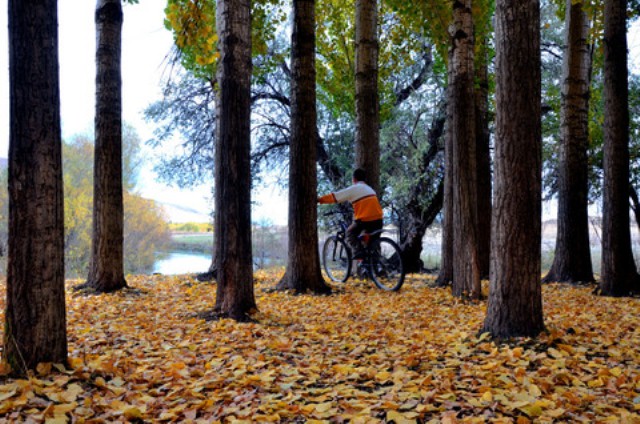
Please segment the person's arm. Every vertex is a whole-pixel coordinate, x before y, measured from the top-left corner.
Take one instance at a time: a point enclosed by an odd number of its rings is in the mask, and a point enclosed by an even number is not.
[[[327,194],[318,198],[318,203],[323,204],[328,204],[337,203],[334,193],[331,193]]]

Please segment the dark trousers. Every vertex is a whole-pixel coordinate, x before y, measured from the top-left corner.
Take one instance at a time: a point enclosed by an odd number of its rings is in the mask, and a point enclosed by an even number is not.
[[[363,250],[363,246],[361,242],[358,237],[363,231],[369,233],[379,230],[383,228],[383,220],[368,221],[364,221],[356,220],[350,225],[347,230],[346,237],[354,255],[361,255]]]

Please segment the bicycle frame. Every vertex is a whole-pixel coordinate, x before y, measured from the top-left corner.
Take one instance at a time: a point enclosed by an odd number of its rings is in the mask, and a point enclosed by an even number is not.
[[[371,279],[378,288],[389,291],[398,291],[403,284],[405,274],[400,249],[392,239],[381,235],[386,231],[382,229],[367,233],[363,233],[358,236],[363,244],[365,255],[364,260],[353,261],[351,249],[346,241],[347,223],[340,219],[335,219],[331,222],[339,229],[326,239],[322,252],[322,260],[325,271],[331,280],[335,282],[345,283],[353,273],[359,276]],[[340,212],[328,212],[325,216],[338,214]],[[357,265],[356,269],[352,268]]]

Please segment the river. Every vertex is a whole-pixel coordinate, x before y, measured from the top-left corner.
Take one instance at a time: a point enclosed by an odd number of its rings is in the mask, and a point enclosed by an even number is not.
[[[185,274],[194,273],[202,273],[208,271],[212,259],[210,253],[209,255],[200,253],[182,252],[170,252],[167,254],[163,254],[164,258],[156,260],[153,269],[153,273],[157,273],[165,275]]]

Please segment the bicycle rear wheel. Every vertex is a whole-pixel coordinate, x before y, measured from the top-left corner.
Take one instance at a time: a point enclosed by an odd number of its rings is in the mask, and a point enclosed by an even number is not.
[[[373,281],[378,288],[388,291],[397,291],[402,287],[405,276],[405,272],[401,256],[400,248],[394,241],[385,237],[383,237],[375,241],[371,249],[370,258],[371,262],[370,267]]]
[[[324,269],[329,279],[335,282],[344,282],[350,277],[351,263],[351,251],[343,240],[338,238],[334,235],[329,237],[324,244],[322,254],[322,260]]]

